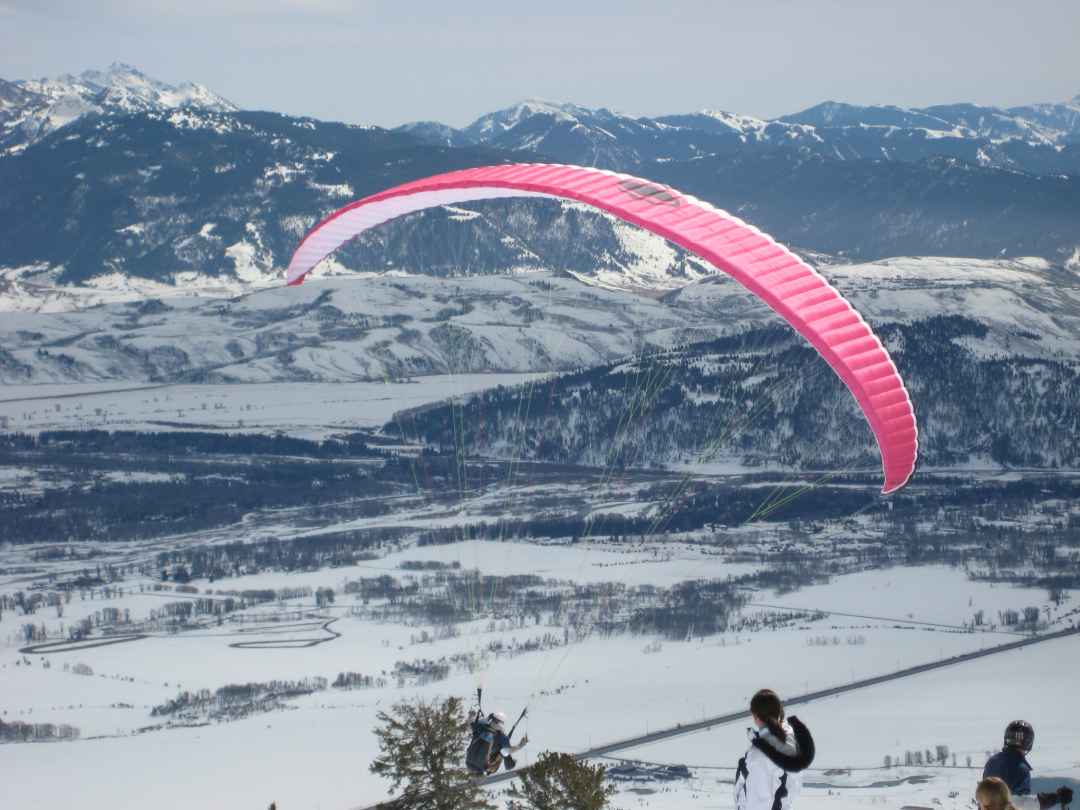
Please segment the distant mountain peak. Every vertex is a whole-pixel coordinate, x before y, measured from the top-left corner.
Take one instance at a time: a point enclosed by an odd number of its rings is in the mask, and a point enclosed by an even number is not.
[[[533,97],[483,116],[466,128],[466,132],[479,136],[490,135],[511,129],[526,119],[536,116],[551,116],[557,121],[574,122],[580,117],[592,115],[593,111],[571,103],[562,103]]]
[[[59,128],[67,125],[90,113],[130,113],[190,108],[219,112],[231,112],[239,109],[236,105],[202,85],[190,82],[174,85],[149,76],[136,67],[122,62],[114,62],[105,70],[89,69],[77,74],[0,83],[0,154],[17,152]]]
[[[394,131],[407,133],[423,142],[442,147],[468,146],[475,142],[462,131],[437,121],[425,120],[410,122],[396,127]]]
[[[560,102],[538,97],[530,97],[514,105],[510,109],[520,109],[527,112],[538,113],[560,113],[570,115],[617,115],[625,117],[631,117],[605,107],[594,108],[588,107],[571,102]]]
[[[728,125],[737,130],[741,131],[762,129],[768,124],[766,120],[751,116],[720,110],[706,109],[699,111],[701,115]]]
[[[135,66],[119,61],[115,61],[110,64],[106,70],[102,71],[94,69],[88,69],[79,74],[79,78],[94,80],[108,79],[128,76],[132,76],[146,79],[149,78],[145,73]]]

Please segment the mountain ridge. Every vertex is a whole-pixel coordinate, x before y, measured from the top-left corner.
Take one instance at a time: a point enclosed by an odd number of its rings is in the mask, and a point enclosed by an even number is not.
[[[50,125],[0,161],[0,307],[8,311],[76,307],[143,294],[161,298],[170,288],[226,297],[277,282],[299,238],[320,218],[353,199],[416,177],[477,165],[510,161],[575,163],[624,170],[680,188],[751,222],[803,252],[862,262],[899,255],[947,255],[979,258],[1036,256],[1066,268],[1080,263],[1080,173],[1061,172],[1062,164],[1080,160],[1080,145],[1065,142],[1080,130],[1080,109],[1065,104],[1032,106],[1030,127],[1017,129],[1016,117],[967,104],[917,110],[824,103],[799,113],[804,120],[763,119],[718,111],[652,118],[535,99],[481,117],[463,131],[426,121],[390,130],[265,112],[246,112],[197,85],[168,85],[118,63],[107,70],[21,84],[0,83],[0,121],[19,121],[19,107],[53,92]],[[454,277],[550,269],[609,287],[665,290],[702,270],[685,251],[593,210],[569,203],[505,201],[424,212],[385,224],[340,249],[319,271],[417,273]],[[974,131],[1002,135],[997,144]],[[1030,143],[1015,133],[1037,133]]]

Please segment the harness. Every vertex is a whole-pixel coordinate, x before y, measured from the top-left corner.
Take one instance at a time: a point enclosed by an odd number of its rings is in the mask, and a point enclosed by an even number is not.
[[[497,772],[502,760],[501,751],[495,747],[496,732],[486,721],[481,720],[474,723],[473,738],[466,755],[466,765],[470,770],[479,775],[489,775]]]
[[[499,733],[492,725],[489,719],[484,719],[482,705],[482,689],[477,688],[477,718],[472,725],[473,737],[466,753],[466,765],[470,771],[479,776],[492,775],[498,771],[503,762],[501,747],[496,745]],[[518,725],[528,712],[525,707],[505,738],[508,745]],[[506,757],[507,769],[513,768],[516,764],[512,757]]]

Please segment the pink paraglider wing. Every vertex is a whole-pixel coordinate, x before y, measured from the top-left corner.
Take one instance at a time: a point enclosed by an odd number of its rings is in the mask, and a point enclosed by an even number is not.
[[[370,228],[404,214],[435,206],[502,197],[554,197],[586,203],[659,235],[708,261],[759,297],[810,342],[852,392],[871,427],[880,449],[885,479],[883,493],[893,492],[906,484],[914,470],[918,449],[918,430],[910,398],[891,357],[858,312],[822,275],[766,234],[722,210],[663,185],[627,175],[574,166],[539,164],[506,164],[457,171],[413,181],[351,203],[323,220],[306,235],[291,260],[286,276],[289,284],[300,284],[313,267],[343,243]]]

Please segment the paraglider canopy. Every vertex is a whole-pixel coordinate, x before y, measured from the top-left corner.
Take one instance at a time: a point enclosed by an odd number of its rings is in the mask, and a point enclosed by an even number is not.
[[[824,277],[773,238],[724,211],[669,187],[627,175],[576,166],[541,164],[507,164],[454,171],[400,185],[347,205],[320,222],[305,237],[291,259],[286,275],[289,285],[300,284],[317,263],[354,236],[391,219],[434,206],[505,197],[549,197],[573,200],[588,204],[659,235],[693,253],[735,279],[779,314],[820,353],[855,397],[878,443],[885,478],[882,493],[892,493],[906,484],[914,471],[918,446],[917,426],[910,397],[888,352],[857,311]]]

